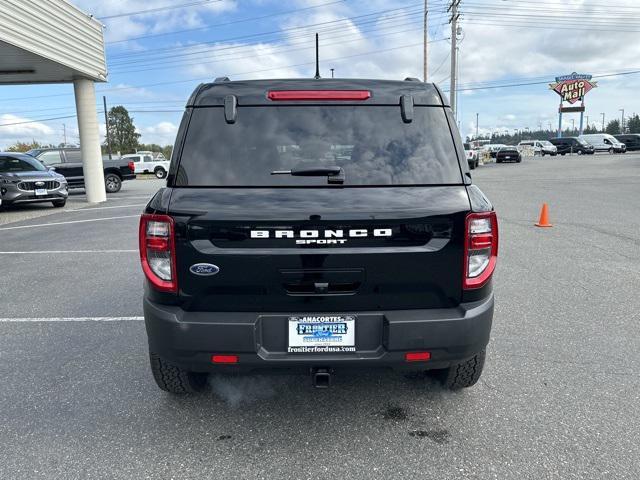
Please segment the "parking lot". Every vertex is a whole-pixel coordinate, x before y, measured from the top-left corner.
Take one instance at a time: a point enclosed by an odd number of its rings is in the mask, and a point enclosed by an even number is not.
[[[72,478],[305,478],[435,478],[636,479],[640,471],[640,355],[640,256],[640,154],[527,158],[520,164],[488,164],[473,171],[474,180],[494,203],[500,218],[500,258],[495,281],[497,307],[485,374],[477,386],[458,393],[445,392],[429,379],[407,379],[395,373],[336,376],[332,389],[313,390],[308,377],[295,376],[210,378],[210,392],[192,397],[174,397],[158,390],[149,371],[142,311],[142,278],[137,251],[137,218],[147,200],[163,182],[155,180],[128,182],[104,204],[81,208],[82,192],[64,210],[33,218],[32,213],[3,212],[12,222],[0,225],[0,306],[0,413],[0,479]],[[553,229],[534,228],[542,202],[548,202]]]

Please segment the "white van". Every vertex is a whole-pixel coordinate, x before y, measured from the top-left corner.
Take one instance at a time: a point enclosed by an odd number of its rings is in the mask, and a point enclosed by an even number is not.
[[[518,147],[518,151],[522,153],[521,150],[526,149],[522,147],[528,147],[527,150],[532,150],[534,155],[538,155],[542,156],[547,155],[557,156],[557,147],[550,142],[546,140],[526,140],[519,142]]]
[[[610,153],[622,153],[626,152],[626,145],[618,140],[613,135],[607,134],[587,134],[577,137],[580,139],[587,142],[592,145],[593,145],[596,152],[601,151],[606,151]]]

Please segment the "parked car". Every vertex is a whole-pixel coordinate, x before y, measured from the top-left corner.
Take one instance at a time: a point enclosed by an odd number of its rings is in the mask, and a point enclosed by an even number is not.
[[[477,150],[472,149],[468,143],[465,143],[464,146],[465,153],[469,167],[472,170],[476,168],[479,164],[479,154]]]
[[[64,207],[68,196],[67,182],[65,177],[54,171],[48,169],[38,161],[29,155],[10,152],[0,152],[0,206],[29,203],[51,202],[54,207]]]
[[[580,139],[587,142],[593,146],[596,152],[601,151],[606,151],[610,153],[622,153],[626,152],[626,145],[618,140],[613,135],[607,134],[587,134],[577,137]]]
[[[575,137],[563,137],[559,138],[554,138],[549,141],[557,147],[557,153],[561,155],[572,154],[574,153],[579,155],[586,154],[594,154],[595,150],[593,146],[581,138]]]
[[[45,166],[53,168],[67,179],[69,188],[84,188],[84,174],[83,169],[82,156],[80,148],[70,148],[59,148],[37,149],[31,150],[26,153],[36,158]],[[123,181],[135,179],[134,168],[133,163],[123,159],[114,159],[110,160],[103,160],[104,170],[105,185],[107,193],[116,193],[121,189]]]
[[[482,147],[485,152],[489,152],[491,158],[496,158],[497,153],[501,148],[505,146],[504,144],[487,144]]]
[[[501,163],[506,161],[511,162],[515,162],[519,163],[523,160],[521,154],[516,146],[504,146],[496,153],[496,163]]]
[[[154,158],[152,152],[138,152],[135,154],[124,155],[122,158],[133,163],[134,169],[134,173],[138,174],[147,173],[153,173],[157,178],[161,179],[166,178],[170,162],[163,157],[159,158]]]
[[[393,367],[411,371],[433,370],[448,389],[458,389],[475,385],[482,372],[493,313],[492,277],[498,253],[498,224],[492,205],[471,179],[459,135],[446,100],[433,84],[411,81],[313,79],[234,81],[226,79],[198,87],[188,101],[166,183],[146,207],[140,223],[140,257],[145,278],[144,311],[153,377],[161,389],[178,394],[203,389],[208,372],[239,373],[265,369],[285,369],[305,372],[317,387],[328,387],[332,373],[343,368]]]
[[[614,135],[615,138],[626,145],[626,151],[635,151],[640,150],[640,134],[625,134],[623,135]]]
[[[518,143],[518,149],[522,152],[522,147],[528,147],[532,150],[534,155],[538,155],[543,156],[547,155],[556,156],[558,152],[556,147],[550,142],[546,140],[525,140]]]

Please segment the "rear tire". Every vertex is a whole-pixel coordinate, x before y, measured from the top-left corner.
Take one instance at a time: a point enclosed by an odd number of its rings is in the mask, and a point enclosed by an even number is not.
[[[60,200],[52,201],[53,207],[57,208],[61,208],[65,206],[66,204],[66,199],[62,200]]]
[[[470,169],[473,170],[476,168],[476,164],[477,163],[473,162],[469,164]]]
[[[122,182],[121,178],[117,175],[113,173],[109,173],[105,175],[105,187],[107,193],[115,193],[119,192],[122,186]]]
[[[479,379],[482,373],[485,361],[486,351],[484,349],[471,358],[461,363],[453,364],[448,368],[441,371],[441,379],[444,387],[450,390],[459,390],[463,388],[467,388],[473,386]]]
[[[163,168],[159,167],[154,170],[155,177],[159,179],[164,179],[167,175],[167,173]]]
[[[202,373],[190,372],[179,367],[169,364],[158,355],[150,351],[149,355],[152,373],[155,381],[160,389],[170,393],[183,395],[184,394],[191,394],[200,392],[205,388],[207,380],[207,373]]]
[[[609,148],[608,151],[609,154],[613,154],[614,153],[614,149],[613,148]]]

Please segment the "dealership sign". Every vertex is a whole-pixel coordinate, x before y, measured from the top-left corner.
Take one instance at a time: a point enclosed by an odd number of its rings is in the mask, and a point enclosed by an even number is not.
[[[574,71],[572,74],[563,76],[556,77],[556,82],[551,84],[550,83],[550,88],[560,95],[563,102],[568,102],[572,104],[584,99],[584,96],[593,88],[597,87],[597,82],[591,81],[593,75],[578,74]]]

